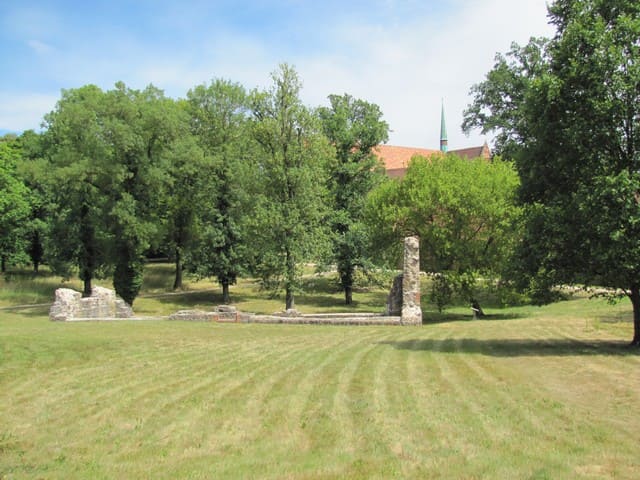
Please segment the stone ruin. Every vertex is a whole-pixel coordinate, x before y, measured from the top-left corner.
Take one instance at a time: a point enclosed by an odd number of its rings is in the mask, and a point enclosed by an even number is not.
[[[103,287],[95,286],[92,290],[91,296],[83,298],[81,293],[71,289],[64,288],[60,288],[55,291],[55,301],[50,309],[49,315],[50,321],[66,321],[90,319],[100,319],[129,318],[133,317],[133,312],[130,306],[122,299],[116,296],[114,291]]]
[[[422,313],[420,301],[420,277],[419,254],[419,239],[415,235],[404,239],[404,260],[403,273],[397,276],[394,280],[387,302],[386,315],[391,316],[400,316],[400,323],[403,325],[422,325]]]
[[[386,312],[382,314],[368,313],[316,314],[302,314],[296,310],[289,310],[269,315],[256,314],[237,311],[235,307],[222,305],[217,307],[214,311],[190,310],[179,311],[169,316],[170,320],[216,322],[249,323],[305,324],[328,325],[422,325],[422,313],[420,300],[419,238],[414,236],[405,238],[404,243],[404,262],[403,273],[395,278],[388,298]]]
[[[395,278],[388,298],[386,312],[382,314],[367,313],[321,314],[301,314],[294,310],[268,315],[261,315],[237,311],[235,307],[226,305],[217,306],[214,311],[182,310],[164,318],[171,320],[217,322],[248,323],[326,324],[331,325],[422,325],[422,316],[420,297],[419,241],[416,236],[404,238],[404,262],[403,273]],[[114,291],[101,287],[93,287],[91,297],[82,298],[81,293],[70,289],[57,289],[55,293],[55,301],[50,310],[49,316],[51,321],[64,321],[102,319],[125,319],[133,317],[133,311],[127,303],[116,295]]]
[[[170,320],[195,321],[216,322],[228,322],[235,323],[239,322],[244,315],[237,311],[236,307],[225,305],[219,305],[214,311],[192,310],[181,310],[172,314],[167,318]]]

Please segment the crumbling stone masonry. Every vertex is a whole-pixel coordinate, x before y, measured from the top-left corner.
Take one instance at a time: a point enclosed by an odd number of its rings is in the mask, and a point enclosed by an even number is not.
[[[414,236],[405,238],[404,243],[404,260],[403,273],[395,277],[387,300],[386,310],[385,314],[388,316],[400,316],[400,324],[405,325],[422,325],[422,313],[420,303],[420,279],[419,256],[419,238]]]
[[[80,292],[74,290],[63,288],[57,289],[55,293],[55,301],[50,309],[49,315],[50,321],[69,321],[81,319],[129,318],[133,317],[133,312],[130,306],[122,299],[116,296],[114,291],[103,287],[93,286],[91,296],[83,298]]]
[[[419,240],[417,236],[404,238],[404,263],[402,279],[402,298],[401,321],[402,325],[422,325],[422,314],[420,300],[420,274],[419,251]]]

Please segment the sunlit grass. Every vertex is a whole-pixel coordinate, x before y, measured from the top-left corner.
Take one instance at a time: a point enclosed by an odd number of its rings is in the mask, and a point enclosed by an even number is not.
[[[215,280],[205,279],[199,280],[189,275],[185,275],[183,288],[173,292],[173,265],[165,263],[150,263],[145,268],[142,290],[134,302],[134,311],[139,316],[164,316],[181,309],[196,309],[209,310],[222,303],[222,289]],[[321,312],[383,312],[387,294],[386,289],[378,287],[374,288],[356,289],[353,305],[348,306],[344,305],[343,295],[337,286],[335,275],[329,274],[315,274],[313,268],[307,268],[303,289],[296,296],[296,306],[302,313]],[[82,282],[76,278],[64,280],[51,274],[45,267],[38,276],[23,270],[14,271],[4,278],[0,277],[0,307],[19,305],[51,303],[54,298],[55,289],[61,287],[82,290]],[[284,310],[284,294],[273,296],[271,292],[263,290],[257,280],[249,278],[240,278],[237,284],[231,287],[231,303],[243,311],[258,313],[273,313]],[[98,279],[93,283],[112,288],[110,279]]]
[[[224,324],[152,321],[57,323],[47,321],[48,306],[57,285],[81,287],[77,280],[66,282],[46,274],[34,280],[27,273],[14,275],[0,289],[1,305],[30,303],[46,305],[0,311],[0,478],[265,478],[269,479],[506,478],[637,478],[640,421],[635,413],[640,399],[639,355],[625,346],[631,337],[631,310],[627,301],[614,306],[580,296],[545,307],[522,306],[499,309],[486,297],[488,319],[472,322],[468,305],[457,305],[441,314],[424,300],[426,324],[422,327],[350,327]],[[154,264],[148,267],[142,294],[133,305],[139,315],[161,315],[185,308],[208,308],[221,302],[220,287],[214,282],[187,278],[184,291],[172,293],[171,265]],[[302,311],[346,311],[333,278],[308,272],[304,293],[296,297]],[[271,312],[283,309],[282,298],[271,299],[250,279],[244,279],[231,289],[234,303],[246,311]],[[356,293],[352,311],[383,309],[386,289],[370,287]]]
[[[606,478],[635,479],[639,470],[640,420],[635,413],[640,397],[640,357],[626,346],[632,325],[618,317],[630,311],[623,303],[611,316],[605,302],[580,299],[541,308],[521,307],[504,310],[500,316],[480,321],[453,319],[420,327],[348,327],[220,324],[160,321],[57,323],[47,321],[45,308],[0,313],[0,478],[433,478]]]

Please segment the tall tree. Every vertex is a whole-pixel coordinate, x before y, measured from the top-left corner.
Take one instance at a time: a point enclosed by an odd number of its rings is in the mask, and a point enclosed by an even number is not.
[[[215,182],[211,175],[212,169],[212,162],[210,157],[206,156],[202,148],[198,145],[194,136],[186,132],[171,148],[169,155],[169,185],[170,195],[166,195],[166,233],[168,246],[173,255],[175,265],[174,290],[182,288],[183,271],[185,267],[185,259],[193,255],[192,251],[196,248],[198,233],[198,215],[210,202],[209,198],[215,190]]]
[[[486,128],[497,129],[518,139],[514,155],[522,181],[521,198],[527,206],[527,227],[519,255],[521,272],[529,285],[545,290],[551,285],[561,282],[576,282],[601,285],[624,291],[633,305],[634,329],[633,345],[640,346],[640,252],[636,241],[640,232],[640,73],[640,3],[630,0],[558,0],[548,8],[550,20],[557,28],[557,33],[542,52],[541,68],[519,86],[519,101],[505,109],[509,116],[520,118],[514,125],[496,115],[496,99],[477,94],[467,117],[470,123]],[[501,87],[493,76],[497,65],[475,92]],[[521,79],[522,58],[514,57],[513,70],[516,79]],[[489,112],[485,119],[476,115],[479,111]]]
[[[337,161],[333,169],[330,187],[334,203],[332,226],[334,236],[333,243],[332,260],[336,264],[341,286],[345,295],[345,302],[348,306],[353,300],[352,295],[356,268],[366,267],[369,263],[367,256],[367,232],[362,223],[363,209],[366,196],[384,177],[383,169],[372,151],[378,145],[387,141],[389,129],[388,124],[382,120],[382,113],[378,106],[346,95],[329,95],[330,107],[323,107],[318,109],[324,132],[335,147]]]
[[[111,228],[114,235],[114,248],[112,252],[115,258],[114,287],[117,293],[131,305],[141,289],[145,258],[144,253],[155,243],[160,241],[160,226],[163,220],[162,206],[168,180],[168,158],[171,152],[171,146],[181,133],[186,133],[186,116],[176,105],[174,101],[165,97],[162,91],[151,85],[141,91],[127,88],[122,82],[118,82],[115,89],[106,93],[105,131],[113,152],[113,173],[109,190],[111,206],[110,215]]]
[[[102,119],[105,111],[105,95],[97,86],[88,85],[77,89],[63,90],[61,98],[53,111],[45,116],[44,150],[51,167],[51,174],[48,179],[51,201],[49,212],[51,226],[46,247],[46,257],[54,272],[68,277],[73,266],[78,267],[80,279],[84,282],[83,295],[90,295],[94,278],[103,274],[108,263],[107,248],[110,234],[106,220],[107,210],[106,187],[109,181],[109,168],[113,160],[112,150],[105,138]]]
[[[204,277],[215,276],[222,287],[224,304],[231,303],[229,287],[235,283],[242,267],[244,241],[240,224],[246,203],[245,172],[250,160],[251,139],[248,135],[248,116],[247,95],[242,85],[221,79],[215,79],[209,85],[201,84],[188,92],[188,102],[192,120],[192,128],[201,146],[211,160],[209,169],[200,173],[208,179],[207,197],[198,210],[196,217],[198,228],[197,242],[191,254],[190,265],[197,275]]]
[[[255,212],[249,221],[255,233],[252,244],[256,253],[255,269],[267,286],[275,288],[284,287],[286,309],[294,309],[294,294],[300,285],[302,263],[314,259],[322,248],[326,248],[327,231],[326,226],[328,194],[327,190],[329,165],[334,155],[327,139],[322,133],[317,117],[302,104],[299,97],[301,83],[296,72],[291,66],[284,64],[272,75],[273,85],[269,91],[252,92],[251,103],[254,117],[252,132],[262,151],[255,174],[261,188],[254,198]]]
[[[400,180],[390,180],[373,191],[370,196],[367,208],[367,217],[377,245],[387,250],[401,244],[401,238],[410,235],[419,235],[421,244],[420,261],[423,270],[437,274],[434,282],[433,299],[441,309],[449,300],[447,293],[456,290],[474,304],[473,286],[478,275],[495,276],[501,273],[503,260],[513,243],[515,222],[519,212],[515,204],[515,195],[518,184],[517,175],[511,164],[495,159],[492,163],[482,159],[466,160],[452,154],[446,155],[438,154],[429,158],[413,157],[404,178]]]
[[[181,132],[187,132],[187,116],[177,108],[174,101],[166,98],[161,91],[152,86],[140,91],[129,89],[120,81],[113,90],[105,92],[94,86],[65,91],[55,110],[46,117],[47,129],[44,138],[44,147],[52,166],[51,240],[47,255],[56,271],[64,274],[70,264],[77,264],[84,283],[84,295],[91,294],[91,279],[112,269],[115,291],[131,305],[141,286],[145,251],[159,240],[160,226],[164,220],[167,165],[170,147]]]

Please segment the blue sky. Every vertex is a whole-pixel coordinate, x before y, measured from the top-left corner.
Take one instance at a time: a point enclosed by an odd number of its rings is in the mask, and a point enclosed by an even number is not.
[[[151,82],[173,98],[184,97],[190,88],[218,77],[239,81],[249,89],[268,87],[271,73],[283,61],[295,66],[303,82],[302,101],[311,106],[326,104],[327,95],[346,93],[379,104],[392,130],[390,144],[437,148],[438,143],[441,99],[445,102],[450,148],[459,148],[483,143],[484,139],[478,133],[466,138],[460,130],[463,110],[470,101],[469,88],[482,80],[492,65],[496,52],[505,52],[513,40],[525,44],[529,37],[554,34],[546,22],[546,0],[385,0],[359,1],[254,0],[241,2],[227,1],[181,0],[98,1],[86,0],[0,0],[0,133],[39,127],[44,114],[53,109],[62,89],[79,87],[90,82],[108,90],[120,79],[133,88],[142,88]]]

